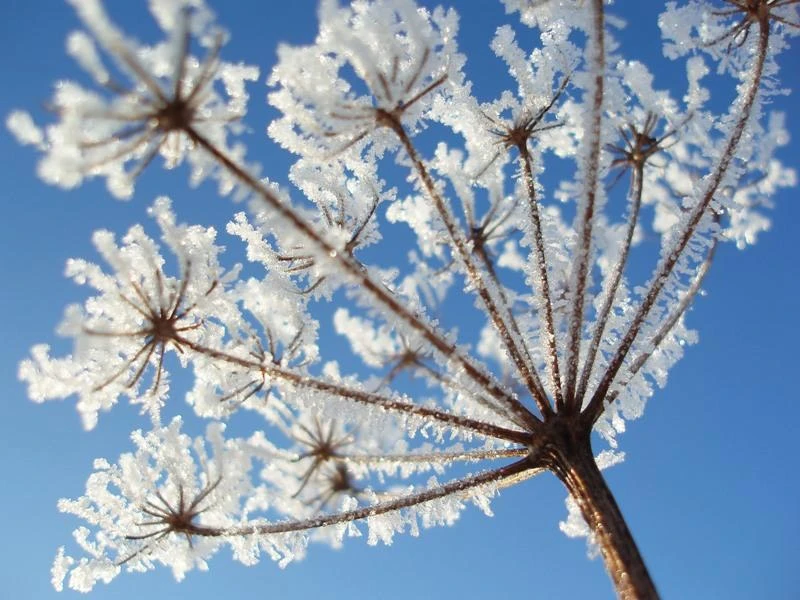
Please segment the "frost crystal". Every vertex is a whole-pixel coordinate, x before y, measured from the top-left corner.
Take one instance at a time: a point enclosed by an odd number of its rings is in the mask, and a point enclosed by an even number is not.
[[[318,157],[345,155],[344,160],[360,148],[371,145],[370,156],[378,156],[397,146],[397,139],[388,131],[397,120],[414,130],[436,95],[461,82],[460,67],[464,60],[455,51],[457,20],[454,12],[437,9],[431,14],[419,8],[410,0],[398,0],[354,3],[349,7],[339,7],[335,0],[325,0],[319,5],[320,31],[315,45],[297,48],[285,46],[279,47],[279,64],[274,68],[269,81],[279,88],[270,95],[270,102],[283,113],[283,117],[270,125],[270,135],[290,151]],[[351,80],[344,75],[345,67],[352,68],[357,79]],[[367,93],[359,92],[365,86]]]
[[[658,77],[613,37],[624,24],[602,0],[502,0],[507,12],[522,21],[497,28],[490,47],[509,76],[495,97],[478,101],[457,44],[458,17],[454,9],[423,9],[410,0],[321,0],[315,43],[297,47],[282,45],[268,79],[268,102],[281,114],[268,126],[269,137],[299,158],[288,173],[296,198],[244,162],[245,147],[230,144],[247,109],[245,83],[258,77],[257,69],[221,60],[225,35],[202,0],[152,0],[149,7],[166,40],[148,47],[130,39],[107,17],[100,0],[71,0],[87,30],[70,34],[66,50],[95,82],[92,90],[70,81],[59,82],[52,105],[58,121],[40,129],[26,112],[11,112],[5,123],[20,142],[41,151],[40,176],[65,188],[102,175],[114,197],[131,197],[134,178],[160,154],[167,169],[188,162],[193,184],[209,176],[250,203],[224,227],[250,264],[225,268],[215,229],[178,223],[167,198],[158,198],[149,211],[161,232],[158,244],[137,224],[118,242],[110,231],[97,231],[93,242],[108,267],[73,258],[66,275],[94,290],[82,305],[69,306],[58,332],[74,340],[73,353],[56,359],[45,344],[35,346],[18,371],[34,401],[75,397],[86,428],[97,426],[99,414],[126,397],[150,417],[151,431],[132,434],[134,449],[115,461],[97,460],[83,496],[58,505],[85,522],[74,534],[82,559],[60,548],[52,569],[52,585],[84,591],[125,571],[146,571],[161,563],[181,579],[227,544],[238,561],[251,566],[265,555],[282,565],[303,557],[312,540],[340,546],[347,537],[364,537],[368,544],[391,544],[395,535],[455,523],[470,503],[490,516],[497,492],[548,470],[568,489],[566,535],[587,537],[604,559],[621,598],[655,598],[658,594],[600,470],[622,461],[618,438],[697,337],[684,320],[723,241],[746,247],[769,228],[770,197],[798,179],[776,156],[788,140],[784,115],[768,111],[769,98],[779,94],[777,57],[800,30],[797,1],[751,0],[668,2],[660,19],[666,57],[685,60],[686,85],[680,91],[661,89]],[[192,367],[186,400],[195,418],[210,420],[203,437],[184,434],[196,419],[161,419],[182,391],[174,367]],[[735,98],[718,113],[711,100],[712,85],[734,78]],[[226,418],[249,410],[245,425],[248,437],[224,437]],[[591,443],[599,439],[610,448],[595,455]],[[641,268],[649,253],[655,263],[647,276]]]
[[[97,89],[92,90],[70,81],[58,82],[52,105],[60,120],[40,131],[26,112],[14,112],[6,123],[20,141],[41,146],[46,154],[39,165],[39,174],[46,182],[66,188],[76,187],[86,177],[102,176],[107,179],[109,192],[118,199],[132,196],[134,180],[157,155],[162,155],[166,168],[173,168],[186,159],[192,167],[192,181],[197,183],[214,171],[223,179],[221,186],[228,186],[229,176],[218,172],[211,157],[197,149],[197,137],[201,136],[226,149],[228,134],[241,130],[237,122],[244,114],[247,97],[243,82],[258,79],[258,69],[221,61],[217,55],[227,34],[211,25],[210,13],[201,2],[169,3],[152,2],[151,7],[167,39],[156,46],[144,46],[126,37],[107,16],[99,0],[71,0],[89,33],[75,31],[67,40],[67,51],[93,79]],[[201,61],[190,54],[193,38],[207,55]],[[107,67],[94,42],[113,63]],[[117,73],[125,79],[117,80]]]
[[[234,304],[226,292],[226,286],[237,272],[224,273],[217,262],[214,229],[176,225],[169,200],[161,197],[150,210],[161,230],[163,239],[177,257],[181,270],[180,277],[172,277],[163,272],[165,262],[156,243],[138,226],[133,227],[118,246],[110,232],[100,231],[94,235],[95,246],[114,271],[113,275],[106,274],[97,265],[78,259],[68,261],[66,274],[80,284],[88,284],[100,293],[81,306],[69,306],[58,332],[75,340],[74,354],[63,358],[52,358],[46,345],[34,346],[31,359],[21,362],[19,377],[29,383],[29,396],[37,402],[78,395],[78,407],[87,430],[96,426],[99,411],[110,409],[120,395],[128,396],[157,422],[161,406],[168,396],[169,379],[164,369],[165,354],[175,351],[185,364],[187,350],[196,344],[218,344],[225,331],[219,321],[231,315]],[[149,375],[150,381],[145,387],[140,383]]]

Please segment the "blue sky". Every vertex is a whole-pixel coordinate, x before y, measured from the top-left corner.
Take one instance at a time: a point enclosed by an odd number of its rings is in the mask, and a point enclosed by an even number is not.
[[[800,484],[795,477],[800,410],[795,382],[800,277],[797,235],[800,213],[795,189],[777,196],[772,229],[746,252],[723,246],[705,286],[707,293],[691,311],[690,323],[699,329],[701,340],[673,370],[666,388],[657,392],[641,421],[632,423],[620,442],[628,460],[608,473],[608,479],[664,598],[796,599],[800,584],[796,558],[800,553]],[[80,495],[94,457],[114,458],[131,447],[126,433],[148,423],[127,406],[102,416],[96,431],[83,432],[72,401],[41,406],[29,402],[16,376],[17,363],[36,342],[57,342],[53,332],[67,303],[82,299],[82,290],[61,276],[67,256],[92,256],[90,232],[102,227],[120,232],[145,217],[145,209],[160,192],[173,196],[180,219],[221,227],[235,209],[228,200],[215,199],[211,185],[189,193],[184,173],[145,174],[131,203],[112,201],[98,182],[68,193],[44,186],[35,176],[36,155],[0,131],[3,217],[0,221],[2,288],[0,295],[0,386],[5,404],[0,436],[2,533],[0,548],[0,596],[17,599],[55,599],[48,572],[57,546],[68,542],[76,521],[55,511],[58,497]],[[306,560],[282,570],[268,560],[250,569],[231,562],[224,551],[212,564],[210,573],[195,572],[176,585],[168,571],[123,575],[92,593],[98,599],[186,598],[424,598],[610,598],[614,595],[600,560],[588,561],[584,542],[567,539],[557,528],[564,515],[564,491],[554,478],[546,475],[504,492],[494,504],[494,519],[469,509],[455,527],[425,531],[420,538],[398,537],[392,547],[373,548],[353,539],[340,552],[313,546]],[[0,37],[8,46],[0,58],[0,74],[6,83],[0,98],[0,116],[19,106],[40,113],[57,78],[78,76],[78,69],[63,54],[63,38],[79,24],[67,5],[44,0],[4,0],[0,6]],[[221,22],[234,33],[224,57],[261,65],[263,78],[274,61],[276,42],[310,42],[316,30],[315,1],[265,2],[242,0],[216,7]],[[462,1],[461,47],[470,55],[466,71],[484,100],[492,94],[501,65],[486,48],[503,13],[493,2]],[[629,56],[662,64],[652,2],[618,0],[615,11],[630,22],[622,39]],[[291,161],[262,134],[271,115],[264,102],[265,85],[251,85],[250,150],[279,182]],[[775,108],[786,110],[794,144],[782,153],[783,160],[797,169],[800,120],[793,97],[776,99]],[[118,13],[128,29],[150,31],[137,2],[130,0]],[[800,53],[796,48],[783,59],[785,87],[800,89]],[[655,81],[664,87],[676,81],[666,65]],[[731,99],[731,88],[718,90],[722,102]]]

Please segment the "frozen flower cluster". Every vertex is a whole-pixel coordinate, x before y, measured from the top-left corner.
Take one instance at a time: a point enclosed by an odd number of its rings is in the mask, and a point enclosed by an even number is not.
[[[365,533],[368,543],[390,543],[394,534],[454,523],[469,503],[488,513],[496,491],[549,470],[569,491],[566,534],[590,536],[622,597],[655,597],[656,590],[599,469],[621,462],[617,439],[698,336],[684,321],[722,242],[749,246],[769,227],[770,196],[796,183],[796,174],[776,157],[788,141],[783,114],[769,112],[769,98],[779,92],[777,57],[799,31],[798,2],[791,0],[668,1],[659,22],[667,57],[685,61],[686,90],[659,89],[655,75],[614,37],[624,24],[602,0],[502,0],[507,12],[521,21],[498,28],[490,45],[508,79],[496,97],[479,100],[458,47],[458,16],[454,9],[420,7],[412,0],[321,0],[317,39],[305,46],[281,45],[267,80],[269,104],[280,114],[267,128],[270,138],[298,158],[288,174],[296,197],[246,162],[241,138],[248,96],[245,84],[258,78],[258,69],[222,59],[226,35],[202,0],[150,0],[150,10],[166,39],[147,46],[122,33],[98,0],[71,0],[86,29],[69,35],[67,49],[95,84],[59,83],[51,105],[56,119],[42,128],[23,110],[10,114],[6,124],[19,140],[40,150],[39,176],[48,183],[74,188],[90,177],[103,176],[113,197],[131,198],[137,176],[160,155],[166,169],[188,162],[193,185],[209,177],[250,201],[224,228],[248,262],[227,267],[216,229],[179,223],[167,198],[158,198],[149,210],[160,232],[160,243],[136,224],[118,241],[108,230],[95,233],[94,243],[106,266],[70,259],[66,275],[94,290],[82,305],[69,306],[58,332],[74,342],[71,354],[54,358],[48,345],[37,345],[18,370],[34,401],[75,397],[86,428],[97,427],[99,415],[125,397],[150,417],[151,431],[133,433],[135,452],[96,462],[84,496],[59,505],[87,523],[74,534],[83,559],[61,548],[53,568],[53,585],[86,591],[122,572],[169,566],[179,580],[227,544],[238,561],[252,565],[264,554],[283,565],[303,556],[310,540],[334,544]],[[710,100],[710,80],[732,81],[736,98],[720,111]],[[180,411],[177,369],[190,374],[184,419],[162,420],[166,405]],[[226,420],[246,411],[249,436],[225,439]],[[655,263],[644,277],[632,258],[647,243]],[[190,416],[209,421],[204,437],[183,433]],[[594,457],[592,435],[611,447]],[[468,324],[451,318],[474,308]]]
[[[229,137],[241,131],[240,119],[245,115],[247,98],[245,83],[258,79],[259,71],[253,66],[223,62],[218,55],[228,34],[214,25],[212,12],[199,1],[151,2],[151,10],[165,36],[165,41],[153,46],[143,45],[127,37],[109,18],[100,0],[73,0],[73,4],[87,30],[73,32],[67,40],[67,51],[95,82],[92,89],[68,80],[58,82],[51,106],[59,120],[41,130],[27,113],[18,110],[9,116],[8,125],[22,143],[33,144],[45,154],[38,167],[39,174],[46,182],[66,188],[77,187],[86,177],[106,177],[109,192],[117,198],[126,199],[132,197],[135,178],[158,156],[163,157],[165,168],[173,168],[186,160],[192,167],[192,181],[195,185],[213,173],[220,178],[221,190],[227,190],[234,184],[230,177],[218,171],[212,158],[197,149],[196,134],[212,140],[215,145],[241,155],[244,148],[230,145]],[[201,59],[191,54],[195,46],[204,53]]]

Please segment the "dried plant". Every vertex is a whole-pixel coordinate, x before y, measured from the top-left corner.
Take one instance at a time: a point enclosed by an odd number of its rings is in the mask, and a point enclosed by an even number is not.
[[[502,0],[529,28],[500,27],[491,45],[518,87],[485,104],[474,99],[456,43],[458,20],[454,10],[420,8],[411,0],[364,0],[348,6],[321,0],[319,38],[309,47],[282,46],[269,78],[269,101],[281,114],[267,130],[276,142],[299,157],[289,176],[305,198],[301,203],[261,175],[240,142],[247,102],[245,83],[258,77],[257,68],[224,62],[226,36],[202,1],[150,1],[166,41],[147,47],[123,35],[97,0],[71,0],[89,32],[72,34],[67,47],[95,82],[95,89],[62,81],[51,105],[58,120],[42,130],[21,110],[8,116],[9,129],[44,153],[38,172],[49,183],[72,188],[88,178],[105,177],[113,196],[132,196],[136,179],[162,155],[167,169],[188,162],[194,184],[207,177],[249,204],[226,228],[244,242],[253,277],[221,267],[215,229],[177,224],[169,199],[159,197],[150,211],[174,260],[137,224],[119,241],[100,231],[94,241],[111,269],[71,260],[67,274],[97,291],[82,307],[71,307],[60,331],[76,339],[73,354],[54,359],[44,344],[19,369],[35,401],[75,396],[87,429],[124,394],[150,416],[153,430],[133,436],[137,449],[114,464],[100,461],[83,498],[60,505],[92,526],[76,538],[89,556],[77,562],[60,550],[53,572],[55,584],[85,591],[123,571],[170,565],[178,578],[226,544],[245,563],[264,553],[283,563],[302,557],[311,538],[336,544],[365,526],[372,541],[454,520],[468,502],[487,510],[497,490],[550,471],[567,487],[572,521],[598,548],[620,598],[656,598],[656,587],[600,469],[619,460],[617,437],[696,336],[683,321],[722,241],[749,244],[767,225],[761,212],[770,194],[796,179],[773,155],[786,139],[780,117],[765,118],[764,102],[775,92],[776,56],[799,29],[796,0],[669,3],[659,22],[669,58],[686,58],[690,89],[681,101],[656,88],[644,64],[623,58],[610,30],[603,0]],[[187,399],[196,416],[212,420],[204,440],[181,433],[182,419],[161,423],[170,386],[171,352],[195,374]],[[737,97],[724,114],[713,114],[702,82],[711,61],[737,80]],[[363,363],[346,374],[317,327],[327,302],[337,302],[332,325]],[[629,258],[644,238],[660,240],[660,255],[648,280],[637,283]],[[443,316],[467,294],[484,317],[459,337]],[[245,410],[254,415],[251,437],[224,439],[222,420]],[[389,250],[404,223],[416,240],[405,260]],[[572,175],[559,182],[545,173],[553,156],[574,162]],[[376,265],[381,255],[398,261],[392,269]],[[515,39],[521,31],[533,51],[525,51]],[[596,459],[591,442],[610,446]],[[403,171],[395,188],[385,181]]]

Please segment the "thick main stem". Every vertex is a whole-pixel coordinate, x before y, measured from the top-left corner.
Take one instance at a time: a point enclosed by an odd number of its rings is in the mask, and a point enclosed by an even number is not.
[[[659,599],[658,593],[636,544],[617,503],[596,463],[592,453],[588,435],[574,436],[571,431],[564,434],[552,454],[553,463],[550,467],[564,484],[572,497],[577,503],[585,520],[589,526],[598,545],[606,567],[615,587],[618,597],[622,600],[644,600]]]

